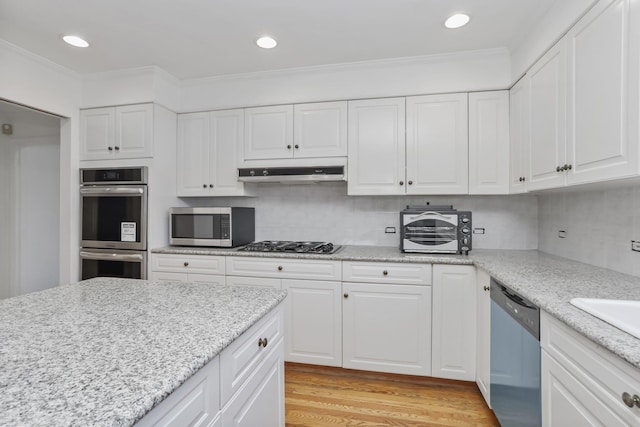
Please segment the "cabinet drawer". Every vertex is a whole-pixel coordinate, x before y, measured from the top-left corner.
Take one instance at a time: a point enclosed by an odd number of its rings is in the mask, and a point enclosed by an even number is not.
[[[341,280],[341,262],[330,260],[303,260],[274,258],[227,257],[226,262],[226,275],[239,276],[283,278],[293,278],[315,280]]]
[[[396,263],[356,262],[343,262],[343,281],[350,282],[396,284],[431,285],[432,266],[430,264]]]
[[[220,358],[216,357],[207,364],[173,392],[157,406],[140,420],[136,425],[141,427],[152,426],[208,426],[220,412]]]
[[[283,304],[279,306],[244,333],[221,352],[221,387],[222,407],[236,393],[251,374],[262,361],[271,347],[275,347],[282,339],[284,330],[283,325],[284,321]]]
[[[280,289],[281,287],[281,280],[273,278],[254,277],[234,276],[226,276],[226,284],[229,286],[242,286],[265,287],[270,287]]]
[[[625,392],[631,395],[640,395],[640,371],[593,342],[582,336],[545,312],[541,312],[541,347],[575,377],[612,410],[631,425],[640,425],[640,409],[636,406],[629,408],[622,402],[622,396]]]
[[[152,271],[159,271],[185,273],[209,274],[218,275],[225,275],[225,257],[221,256],[195,255],[165,254],[154,254],[152,258]]]

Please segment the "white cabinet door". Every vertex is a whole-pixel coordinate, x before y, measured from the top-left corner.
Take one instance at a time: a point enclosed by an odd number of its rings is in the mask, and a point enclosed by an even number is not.
[[[81,136],[80,141],[80,160],[89,160],[110,158],[114,155],[115,137],[115,108],[97,108],[95,109],[81,110],[80,115]]]
[[[529,140],[531,132],[529,120],[530,118],[529,114],[530,92],[529,88],[530,80],[524,77],[510,89],[510,128],[509,132],[510,138],[510,181],[509,190],[510,194],[527,193],[527,181],[529,174],[529,152],[530,144]]]
[[[433,265],[433,312],[432,355],[432,376],[458,380],[475,381],[476,353],[476,290],[475,267],[466,265],[441,265]]]
[[[244,183],[238,181],[238,174],[237,170],[242,158],[242,150],[244,126],[244,109],[213,111],[210,117],[210,137],[211,135],[209,154],[209,184],[213,183],[209,196],[238,196],[247,195]]]
[[[570,30],[567,36],[569,77],[568,98],[568,163],[572,167],[568,175],[568,184],[596,181],[635,175],[638,167],[638,141],[627,137],[628,120],[638,121],[628,115],[629,85],[628,66],[631,52],[636,55],[630,48],[630,25],[637,25],[630,22],[630,0],[613,0],[600,2]]]
[[[535,190],[563,186],[566,180],[566,173],[560,169],[566,164],[566,87],[567,83],[566,74],[566,58],[565,39],[562,39],[543,56],[530,70],[525,77],[529,82],[530,94],[530,107],[529,112],[530,136],[529,140],[530,146],[530,175],[528,181],[528,190]]]
[[[178,114],[177,162],[177,196],[209,196],[210,186],[214,184],[209,181],[210,158],[209,154],[210,140],[210,113],[200,113]]]
[[[153,104],[139,104],[135,105],[121,106],[115,108],[115,144],[114,149],[118,158],[139,158],[152,157],[153,153]]]
[[[282,288],[287,290],[285,321],[286,338],[285,355],[285,361],[342,367],[342,301],[341,282],[297,280],[285,279],[282,283]]]
[[[343,367],[347,368],[417,375],[431,375],[431,286],[390,285],[363,283],[350,283],[344,282],[343,290]]]
[[[478,268],[476,271],[476,334],[476,383],[488,406],[490,406],[490,322],[491,307],[490,290],[490,277],[488,273]]]
[[[405,193],[405,98],[387,98],[352,101],[348,102],[349,113],[348,122],[348,195],[397,195]]]
[[[282,340],[273,343],[274,347],[264,361],[255,371],[251,377],[242,388],[223,409],[222,416],[222,426],[227,427],[281,427],[285,426],[284,397],[284,364],[283,353],[284,345]]]
[[[407,194],[468,194],[468,102],[466,93],[460,94],[436,95],[407,97],[406,102],[407,113],[406,124],[406,166]]]
[[[329,157],[347,157],[347,101],[342,101],[332,102],[301,104],[294,105],[294,158]]]
[[[489,92],[477,92],[469,94],[469,194],[509,194],[509,91],[491,91]]]
[[[293,157],[293,105],[282,105],[278,106],[258,107],[245,109],[244,160],[272,159],[284,159]]]

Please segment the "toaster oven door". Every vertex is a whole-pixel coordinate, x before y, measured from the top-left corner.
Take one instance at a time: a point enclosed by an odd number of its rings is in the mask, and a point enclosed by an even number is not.
[[[458,238],[458,214],[444,214],[437,212],[422,212],[424,213],[411,214],[407,213],[403,214],[402,235],[402,252],[439,253],[458,253],[459,249]]]

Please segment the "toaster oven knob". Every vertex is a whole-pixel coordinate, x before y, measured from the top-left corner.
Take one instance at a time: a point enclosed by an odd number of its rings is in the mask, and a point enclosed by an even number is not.
[[[462,223],[467,223],[469,222],[469,218],[467,217],[462,217],[461,220]]]
[[[461,232],[464,234],[469,234],[470,230],[469,228],[465,227],[461,229]]]
[[[463,246],[464,245],[468,245],[469,241],[469,239],[465,237],[465,238],[462,239]]]

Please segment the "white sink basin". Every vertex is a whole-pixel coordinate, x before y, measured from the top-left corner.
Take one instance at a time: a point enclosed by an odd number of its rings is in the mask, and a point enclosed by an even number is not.
[[[604,321],[640,339],[640,301],[601,299],[575,298],[570,301],[571,304]]]

